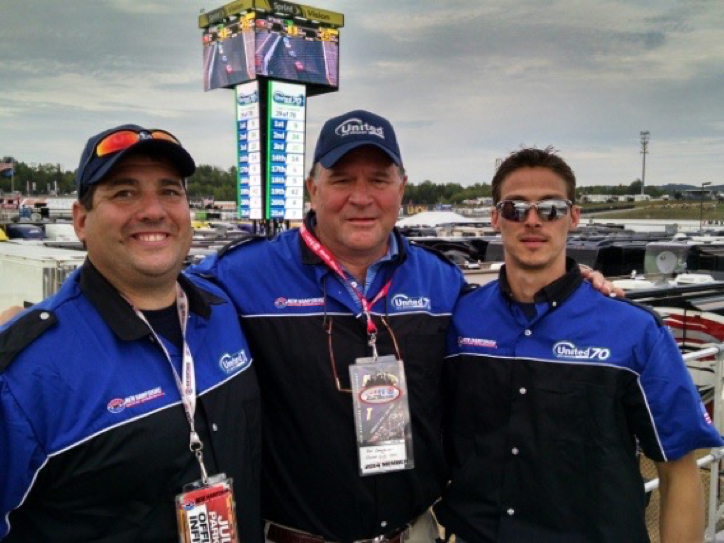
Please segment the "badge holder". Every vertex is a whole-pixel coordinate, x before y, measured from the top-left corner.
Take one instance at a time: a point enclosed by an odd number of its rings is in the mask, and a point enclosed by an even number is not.
[[[208,478],[203,462],[201,441],[192,434],[191,449],[197,457],[201,466],[202,478],[194,482],[184,485],[182,493],[176,496],[176,508],[180,543],[214,542],[223,543],[239,543],[232,479],[226,477],[224,472]]]
[[[176,506],[179,530],[179,539],[181,543],[191,543],[205,541],[212,541],[222,543],[238,543],[237,525],[232,487],[232,480],[221,473],[208,479],[206,484],[201,480],[185,485],[183,492],[176,497]]]
[[[359,358],[349,367],[356,427],[359,464],[359,471],[361,476],[411,469],[414,465],[407,385],[402,361],[391,354],[390,356]]]

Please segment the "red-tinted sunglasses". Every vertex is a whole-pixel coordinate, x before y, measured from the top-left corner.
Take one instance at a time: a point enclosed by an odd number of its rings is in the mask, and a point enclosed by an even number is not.
[[[169,141],[178,145],[181,145],[180,141],[174,136],[166,131],[155,129],[147,131],[145,130],[139,131],[124,129],[109,134],[102,139],[95,147],[95,155],[99,158],[128,148],[142,140],[149,139],[162,140]]]

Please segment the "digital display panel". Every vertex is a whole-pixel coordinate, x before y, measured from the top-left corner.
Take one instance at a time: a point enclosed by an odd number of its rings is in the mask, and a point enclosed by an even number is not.
[[[268,129],[267,194],[266,219],[302,220],[304,211],[303,192],[304,194],[305,164],[306,89],[304,84],[297,84],[269,81],[268,104]]]
[[[261,162],[262,152],[259,85],[256,80],[236,86],[238,180],[238,209],[240,218],[256,220],[263,218],[264,204]]]
[[[256,34],[256,44],[255,67],[257,75],[278,79],[337,88],[339,83],[339,30],[290,19],[284,19],[270,15],[262,16],[258,14],[255,22]]]
[[[211,26],[203,35],[203,46],[204,91],[217,88],[230,87],[256,78],[254,59],[255,55],[255,46],[254,13],[247,13],[230,22]]]
[[[339,30],[309,21],[283,17],[267,13],[248,12],[240,14],[235,18],[206,28],[203,35],[203,49],[204,89],[229,88],[262,76],[274,79],[308,84],[310,95],[335,90],[339,87]]]

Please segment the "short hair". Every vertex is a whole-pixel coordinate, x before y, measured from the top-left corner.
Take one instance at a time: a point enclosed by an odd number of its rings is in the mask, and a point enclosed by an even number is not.
[[[98,186],[97,182],[96,184],[89,185],[83,192],[79,199],[79,203],[88,211],[91,211],[93,207],[94,195]]]
[[[315,162],[312,166],[309,171],[308,177],[313,180],[317,179],[320,173],[320,168],[323,167],[319,162]],[[406,173],[404,167],[400,165],[396,165],[400,177],[403,179]]]
[[[492,189],[493,203],[497,204],[501,198],[502,185],[506,178],[514,172],[523,168],[545,168],[550,170],[561,178],[565,182],[568,199],[575,203],[576,181],[575,174],[567,163],[560,157],[551,145],[542,150],[534,147],[520,149],[512,153],[501,163],[492,180]]]

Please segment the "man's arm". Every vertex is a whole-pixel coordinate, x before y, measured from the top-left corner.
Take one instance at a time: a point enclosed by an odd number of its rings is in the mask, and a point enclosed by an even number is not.
[[[705,509],[703,488],[701,484],[700,476],[694,453],[692,452],[677,460],[668,462],[657,462],[656,465],[660,481],[660,519],[659,524],[661,543],[700,543],[704,538]]]
[[[23,308],[19,306],[11,306],[0,313],[0,326],[4,324],[23,311]]]

